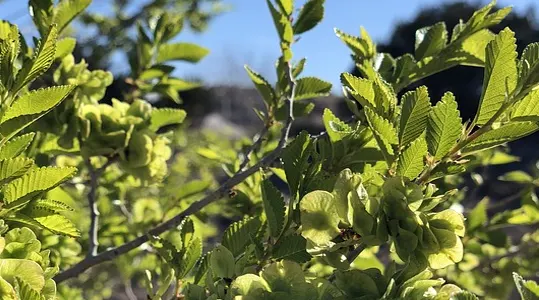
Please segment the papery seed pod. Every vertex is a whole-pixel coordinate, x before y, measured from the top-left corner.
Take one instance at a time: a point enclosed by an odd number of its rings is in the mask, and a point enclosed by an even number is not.
[[[225,247],[219,244],[212,252],[210,258],[210,265],[213,272],[215,276],[222,278],[232,278],[234,274],[235,262],[233,254]]]

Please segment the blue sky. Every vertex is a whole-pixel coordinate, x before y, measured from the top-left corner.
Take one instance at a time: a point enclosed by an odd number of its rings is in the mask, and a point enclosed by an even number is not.
[[[211,23],[208,30],[202,34],[195,34],[186,30],[178,36],[177,41],[193,42],[209,48],[212,52],[198,64],[178,64],[178,73],[182,76],[199,77],[209,84],[249,84],[248,78],[243,69],[243,65],[247,64],[271,80],[275,78],[273,66],[279,54],[278,42],[271,18],[264,0],[223,0],[231,6],[232,10],[220,16]],[[293,46],[295,59],[306,57],[307,61],[304,75],[316,76],[334,83],[334,91],[338,92],[339,74],[351,68],[350,53],[334,34],[334,28],[338,28],[348,33],[358,34],[360,25],[365,27],[375,41],[384,41],[389,37],[395,24],[413,17],[421,7],[437,5],[452,1],[448,0],[326,0],[325,18],[319,26],[303,35],[298,43]],[[13,20],[17,24],[31,28],[31,22],[25,9],[27,1],[21,0],[5,0],[0,5],[0,18]],[[536,0],[498,0],[499,5],[513,5],[517,12],[525,12]],[[97,11],[106,10],[108,0],[94,0],[90,8]],[[295,0],[298,5],[304,4],[305,0]],[[148,1],[138,0],[141,4]],[[488,0],[478,1],[485,4]],[[113,68],[121,68],[121,64]]]

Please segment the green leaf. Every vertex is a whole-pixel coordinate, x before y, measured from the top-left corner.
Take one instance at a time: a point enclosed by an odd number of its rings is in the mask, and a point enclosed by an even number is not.
[[[12,90],[15,93],[49,69],[55,57],[57,36],[58,34],[56,25],[52,25],[49,30],[48,34],[38,43],[37,48],[31,62],[25,62],[22,68],[19,72],[14,86]]]
[[[446,27],[444,22],[439,22],[434,25],[422,28],[416,31],[415,38],[415,57],[418,61],[426,57],[433,56],[439,53],[446,45],[448,37]]]
[[[515,170],[517,171],[512,171],[507,173],[497,178],[500,180],[504,181],[508,181],[520,183],[529,183],[533,182],[534,178],[527,173],[523,171],[519,170]]]
[[[390,84],[384,80],[378,72],[375,72],[373,76],[374,84],[373,86],[375,94],[374,102],[375,104],[376,112],[382,116],[389,119],[393,119],[396,103],[397,105],[397,98],[394,90]]]
[[[327,133],[332,143],[336,143],[353,132],[352,128],[347,124],[335,116],[330,109],[326,108],[323,114],[323,122]]]
[[[296,64],[292,69],[292,74],[293,78],[295,78],[299,76],[303,71],[304,67],[306,63],[306,59],[304,58],[301,59],[301,60],[296,63]]]
[[[273,258],[277,260],[285,259],[293,261],[300,263],[304,263],[310,260],[312,257],[306,250],[306,246],[307,240],[303,237],[299,235],[289,235],[283,237],[275,246],[273,252]]]
[[[446,155],[455,144],[461,133],[461,120],[453,94],[446,92],[441,101],[436,104],[430,112],[427,124],[426,139],[428,147],[429,153],[438,159],[439,159]]]
[[[179,264],[176,276],[179,278],[185,277],[193,268],[202,255],[202,241],[197,237],[193,239],[184,253],[183,257],[179,260]]]
[[[54,211],[55,213],[67,211],[73,211],[73,209],[69,206],[63,202],[53,200],[49,199],[38,199],[31,202],[27,205],[23,211],[30,210],[33,208],[46,209]]]
[[[488,202],[489,204],[488,198],[485,198],[479,202],[468,215],[467,218],[467,229],[469,230],[473,230],[482,226],[487,222],[488,218],[487,214]]]
[[[179,229],[180,233],[179,236],[181,240],[181,245],[179,245],[178,249],[183,249],[181,250],[188,248],[190,244],[195,236],[195,230],[193,221],[189,218],[185,218],[181,223]]]
[[[252,274],[246,274],[238,277],[232,282],[230,289],[233,296],[237,296],[241,295],[254,297],[250,299],[259,299],[265,295],[264,291],[271,291],[266,281],[260,277],[256,275]]]
[[[243,252],[248,244],[250,244],[250,236],[256,236],[257,233],[261,225],[261,220],[255,217],[251,217],[234,223],[227,228],[224,233],[222,241],[222,245],[231,251],[234,256],[237,256]]]
[[[35,133],[29,133],[16,137],[12,139],[0,147],[0,160],[14,158],[27,149],[27,148],[33,140]]]
[[[43,271],[40,265],[33,261],[25,259],[8,259],[2,258],[0,261],[0,278],[1,278],[11,283],[15,283],[16,277],[23,278],[26,283],[32,288],[36,290],[41,291],[45,284],[45,280],[44,276]]]
[[[67,37],[57,41],[56,48],[55,59],[62,59],[66,56],[70,54],[74,51],[76,44],[76,40],[75,38]]]
[[[439,278],[437,279],[419,280],[413,283],[413,285],[404,289],[401,295],[401,299],[420,299],[424,298],[423,296],[436,288],[440,286],[445,282],[444,279]],[[447,299],[440,295],[439,291],[435,298],[443,299]]]
[[[398,144],[398,139],[396,129],[390,121],[377,114],[371,109],[369,107],[365,107],[365,113],[368,122],[373,132],[375,138],[387,161],[389,161],[391,156],[393,156],[394,152],[391,144]]]
[[[221,245],[216,246],[210,254],[210,266],[214,275],[221,278],[233,278],[234,274],[234,270],[235,262],[233,254],[225,247]]]
[[[37,28],[39,32],[42,36],[46,34],[52,22],[53,10],[53,0],[30,0],[28,2],[30,13],[32,17],[33,21]]]
[[[464,219],[463,215],[451,209],[447,209],[440,212],[434,214],[430,216],[429,220],[429,224],[433,227],[445,229],[450,230],[459,236],[463,237],[465,234],[465,228]]]
[[[539,90],[534,90],[528,94],[520,101],[515,104],[513,110],[511,114],[511,120],[520,121],[539,121]]]
[[[51,189],[57,186],[74,175],[77,169],[73,167],[42,167],[44,168],[34,169],[27,173],[23,176],[11,182],[3,188],[4,196],[3,200],[5,204],[9,204],[29,194],[41,192]]]
[[[209,52],[209,50],[203,47],[190,43],[174,43],[172,44],[165,44],[160,46],[158,52],[157,56],[156,63],[161,63],[163,62],[177,60],[190,62],[195,63],[199,61],[206,56]]]
[[[255,72],[246,65],[244,66],[250,78],[268,106],[276,103],[275,93],[272,87],[264,77],[263,77],[259,74]]]
[[[295,0],[277,0],[277,2],[283,13],[287,15],[291,15],[293,11],[294,1]]]
[[[343,43],[345,43],[359,59],[368,59],[373,57],[376,52],[375,46],[365,30],[361,27],[361,37],[358,37],[347,34],[335,28],[334,30],[336,35],[340,38]]]
[[[272,237],[278,237],[283,229],[285,217],[285,204],[282,195],[273,185],[269,179],[267,179],[262,182],[261,187],[261,192],[263,201],[264,209],[268,221],[270,232]]]
[[[43,227],[49,230],[53,233],[73,237],[80,237],[80,233],[75,226],[70,220],[65,217],[61,215],[56,213],[55,210],[50,209],[40,206],[34,206],[29,209],[25,211],[25,215],[33,219],[39,223]]]
[[[519,71],[519,85],[523,90],[532,89],[536,87],[539,82],[539,43],[535,42],[526,46],[521,56],[518,67]]]
[[[501,151],[491,151],[494,152],[490,155],[484,158],[483,159],[482,161],[484,165],[497,165],[506,164],[514,162],[519,162],[520,160],[521,159],[517,156],[509,154]]]
[[[462,26],[457,25],[453,33],[451,40],[454,41],[460,38],[470,35],[483,29],[500,23],[511,11],[511,7],[506,7],[499,10],[490,14],[489,14],[492,9],[496,5],[496,1],[491,1],[489,4],[478,10],[473,13],[472,17]]]
[[[466,169],[462,164],[458,164],[453,161],[450,161],[446,162],[442,161],[432,170],[430,174],[429,179],[431,181],[436,179],[445,177],[449,175],[454,175],[465,172],[467,170]]]
[[[294,24],[293,29],[295,34],[300,34],[310,30],[316,26],[323,18],[324,14],[324,0],[309,0],[301,9],[298,16],[297,20]]]
[[[479,298],[472,293],[470,292],[464,291],[462,291],[451,295],[450,299],[448,300],[479,300]]]
[[[181,263],[180,261],[186,249],[183,248],[179,235],[176,231],[175,234],[168,234],[166,239],[159,237],[152,236],[150,240],[152,247],[156,250],[156,254],[157,254],[166,261],[169,261],[170,266],[177,268]]]
[[[485,29],[477,32],[472,35],[464,40],[461,45],[462,50],[467,54],[469,54],[471,57],[461,63],[462,65],[484,67],[486,58],[486,54],[485,49],[489,43],[495,38],[495,34],[493,34],[489,29]]]
[[[16,68],[15,60],[20,54],[22,38],[17,26],[4,21],[0,22],[0,57],[1,55],[0,72],[2,75],[2,80],[0,83],[0,88],[6,91],[13,86],[14,77]]]
[[[315,77],[306,77],[298,79],[297,78],[294,99],[296,101],[320,97],[328,96],[330,93],[332,87],[331,83],[324,81]]]
[[[335,274],[335,285],[347,296],[346,299],[379,299],[381,294],[375,281],[366,271],[358,270],[351,270],[346,272],[338,271]]]
[[[155,131],[161,127],[173,124],[178,124],[182,123],[185,118],[186,114],[185,110],[180,109],[164,108],[159,109],[153,109],[151,113],[151,117],[149,129]]]
[[[32,159],[23,157],[18,157],[14,158],[0,161],[0,184],[4,184],[13,179],[21,176],[28,171],[30,167],[32,167],[34,162]]]
[[[293,40],[293,34],[294,36],[292,25],[289,17],[286,15],[278,11],[274,6],[270,0],[267,0],[267,4],[270,10],[275,27],[277,30],[281,44],[281,49],[283,50],[287,49]],[[285,61],[288,61],[292,56],[285,53]]]
[[[40,296],[40,294],[38,291],[34,289],[22,279],[21,278],[17,276],[16,279],[16,289],[19,296],[19,299],[30,300],[43,300],[47,299],[43,296]]]
[[[400,84],[402,81],[406,81],[410,74],[414,69],[415,68],[417,63],[415,59],[411,54],[408,53],[396,58],[395,63],[395,68],[394,70],[393,77],[396,82]]]
[[[512,273],[513,279],[517,288],[518,291],[522,298],[522,300],[535,300],[539,299],[539,289],[537,289],[537,284],[534,282],[530,280],[524,280],[524,278],[515,272]],[[535,283],[535,289],[531,289],[527,286],[531,284],[529,283]]]
[[[193,89],[201,86],[201,82],[192,82],[180,79],[178,78],[170,77],[166,79],[162,79],[160,84],[156,85],[158,86],[162,84],[164,86],[171,88],[177,92],[185,91]]]
[[[295,287],[304,283],[305,283],[305,276],[301,266],[294,262],[285,260],[278,262],[274,262],[270,264],[265,266],[260,275],[268,284],[270,286],[273,293],[278,292],[292,292]],[[298,299],[295,296],[294,299]]]
[[[24,115],[32,115],[41,113],[50,109],[53,107],[68,95],[72,90],[74,86],[59,86],[55,87],[46,88],[33,91],[20,97],[7,109],[0,120],[0,125],[11,119]]]
[[[395,245],[397,253],[401,259],[405,259],[411,255],[418,245],[418,238],[416,234],[408,230],[399,227],[395,239]]]
[[[362,180],[361,176],[358,174],[354,174],[350,169],[346,168],[341,171],[336,179],[333,189],[332,193],[334,196],[335,201],[335,205],[337,212],[341,219],[348,220],[349,210],[354,208],[349,206],[349,202],[356,199],[349,199],[350,193],[355,193],[356,195]]]
[[[0,300],[19,300],[20,298],[17,294],[13,286],[5,280],[0,277]]]
[[[430,101],[427,88],[425,86],[421,86],[414,91],[411,91],[404,94],[401,101],[402,103],[402,108],[399,131],[400,146],[405,146],[419,137],[425,129],[427,125],[428,116],[430,111]]]
[[[14,101],[14,103],[8,108],[6,110],[0,119],[0,133],[5,139],[9,139],[17,133],[45,114],[61,102],[73,90],[74,86],[56,86],[58,87],[53,87],[35,90],[23,95]]]
[[[59,33],[63,31],[67,27],[71,21],[88,7],[93,0],[61,0],[55,9],[55,12],[53,22],[57,24]]]
[[[356,233],[362,236],[368,236],[374,233],[373,229],[376,225],[376,220],[369,212],[374,213],[378,211],[378,200],[369,200],[367,191],[362,184],[358,184],[353,192],[347,197],[349,207],[347,219]],[[365,239],[364,243],[369,245],[369,242]]]
[[[374,108],[376,104],[374,103],[375,95],[373,85],[373,81],[368,79],[357,77],[349,73],[341,73],[341,83],[350,90],[351,95],[363,106],[369,106]]]
[[[487,45],[483,89],[476,120],[476,125],[482,125],[492,118],[502,105],[506,99],[514,91],[517,81],[517,71],[516,60],[517,56],[516,47],[516,40],[513,33],[510,29],[506,28],[499,33],[494,40]]]
[[[209,256],[212,253],[208,253],[200,257],[200,258],[197,262],[194,271],[194,282],[195,284],[200,283],[207,273],[209,268]]]
[[[536,281],[531,280],[527,280],[524,284],[524,287],[535,296],[535,298],[531,298],[535,300],[539,299],[539,286]]]
[[[4,217],[5,220],[12,222],[16,222],[28,227],[35,228],[42,228],[41,224],[29,217],[20,213],[16,213],[16,214]]]
[[[431,228],[440,246],[440,250],[436,252],[427,254],[429,265],[432,269],[442,269],[448,266],[452,265],[461,261],[463,256],[463,246],[459,237],[451,231],[445,229]]]
[[[501,145],[507,142],[515,140],[531,134],[539,130],[539,124],[532,122],[511,122],[489,131],[479,136],[479,137],[462,149],[462,153],[469,153],[494,147]]]
[[[368,50],[373,54],[375,54],[376,50],[376,45],[373,41],[371,37],[368,33],[364,26],[360,26],[360,37],[364,44],[366,45]]]
[[[428,151],[426,142],[424,136],[421,136],[411,143],[409,147],[404,150],[399,157],[397,167],[397,174],[401,175],[408,178],[412,180],[420,174],[423,169],[424,165],[424,158]]]
[[[294,201],[297,195],[301,183],[303,179],[303,170],[305,170],[313,146],[310,140],[309,134],[305,131],[303,131],[283,150],[282,159],[284,164],[284,168],[291,195]]]
[[[304,196],[300,202],[301,219],[302,229],[302,235],[317,245],[325,245],[340,233],[338,226],[340,221],[335,204],[335,200],[332,194],[326,191],[319,190],[311,192]]]
[[[149,80],[157,78],[169,76],[174,70],[175,68],[172,66],[164,64],[156,64],[149,68],[142,71],[138,78],[141,80]]]

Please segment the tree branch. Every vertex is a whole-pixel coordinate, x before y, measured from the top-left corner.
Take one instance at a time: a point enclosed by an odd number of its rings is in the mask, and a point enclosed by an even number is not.
[[[208,205],[226,196],[233,187],[242,182],[260,169],[269,165],[278,158],[285,146],[289,136],[291,126],[294,120],[293,113],[293,98],[295,87],[295,82],[291,79],[291,95],[284,101],[289,109],[288,117],[282,130],[280,139],[276,148],[256,164],[244,171],[240,170],[217,189],[212,192],[200,200],[192,204],[181,213],[149,230],[147,233],[117,247],[108,250],[93,256],[87,257],[67,270],[55,275],[54,280],[58,283],[77,276],[86,270],[94,266],[113,259],[132,250],[149,241],[150,236],[157,236],[179,225],[183,219],[198,212]]]
[[[252,153],[258,149],[261,145],[263,141],[271,126],[268,120],[262,129],[258,134],[257,138],[256,139],[253,143],[245,152],[243,156],[243,160],[239,167],[239,170],[244,170],[247,166],[249,163],[251,159],[250,157]]]
[[[100,214],[97,203],[97,190],[100,177],[107,167],[111,165],[115,160],[115,158],[108,159],[107,161],[101,168],[97,169],[94,168],[89,158],[85,159],[85,163],[88,169],[90,175],[90,179],[89,183],[90,189],[87,196],[88,201],[88,205],[90,209],[90,218],[91,222],[88,234],[89,236],[89,247],[87,257],[91,257],[97,255],[97,252],[99,244],[98,238],[99,224],[99,218]]]
[[[93,167],[91,163],[89,158],[85,159],[85,163],[88,169],[90,176],[90,189],[87,196],[88,201],[88,205],[90,209],[90,226],[88,234],[89,242],[89,247],[87,257],[89,257],[97,255],[97,249],[99,244],[98,239],[98,219],[100,214],[98,208],[96,201],[97,196],[98,178],[96,171]]]
[[[536,249],[538,245],[533,241],[529,241],[518,246],[511,248],[507,251],[507,253],[487,258],[481,262],[475,267],[473,269],[477,269],[481,270],[486,267],[492,268],[492,264],[495,263],[504,258],[510,258],[518,256],[523,252],[533,249]]]

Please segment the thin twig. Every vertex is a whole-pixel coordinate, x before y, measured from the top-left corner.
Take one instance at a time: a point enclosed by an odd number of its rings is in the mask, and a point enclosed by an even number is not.
[[[95,170],[92,165],[89,158],[85,160],[90,176],[90,189],[87,196],[88,201],[88,205],[90,209],[90,226],[88,234],[89,238],[89,247],[87,255],[89,257],[97,255],[97,249],[99,244],[98,239],[98,219],[100,214],[98,208],[96,201],[97,195],[98,181],[98,177]]]
[[[524,196],[527,191],[528,190],[523,190],[523,191],[510,195],[497,201],[492,205],[486,208],[487,212],[487,213],[491,213],[496,211],[496,210],[504,208],[508,205],[517,200],[519,200]],[[468,216],[471,213],[472,209],[469,209],[463,212],[464,216]]]
[[[169,220],[164,222],[149,230],[147,233],[117,247],[108,250],[93,256],[87,257],[67,270],[55,275],[54,280],[58,283],[77,276],[86,270],[92,267],[115,258],[132,250],[149,241],[150,236],[157,236],[179,225],[183,219],[198,212],[208,205],[226,196],[233,187],[242,182],[260,169],[269,165],[280,155],[286,144],[290,131],[291,126],[294,119],[293,114],[293,94],[285,101],[289,109],[289,113],[284,128],[283,126],[281,137],[276,148],[256,164],[244,171],[240,170],[217,189],[210,193],[202,199],[192,204],[186,209]],[[296,85],[292,82],[292,91]]]
[[[491,264],[497,262],[502,259],[505,258],[511,258],[517,256],[521,253],[532,249],[536,249],[538,245],[536,242],[531,241],[521,245],[508,250],[505,254],[503,254],[491,257],[484,260],[475,267],[472,269],[478,269],[480,270],[486,267],[488,267],[492,268]]]
[[[362,251],[366,249],[366,245],[364,243],[360,243],[356,248],[351,251],[347,253],[346,257],[348,262],[351,264],[362,252]]]
[[[250,157],[253,152],[258,150],[262,143],[265,138],[265,137],[269,130],[270,126],[271,126],[269,122],[266,122],[266,124],[258,134],[256,139],[252,145],[247,149],[243,155],[243,160],[239,167],[239,170],[245,170],[251,159]]]
[[[122,213],[127,219],[129,224],[133,223],[132,218],[133,220],[133,216],[132,214],[127,208],[124,202],[120,200],[120,203],[118,205]]]
[[[492,212],[498,209],[503,208],[514,201],[519,200],[523,197],[525,193],[521,192],[518,192],[520,193],[513,194],[496,202],[496,203],[491,206],[487,208],[487,212]]]
[[[90,177],[90,184],[89,182],[90,189],[87,196],[88,201],[88,205],[90,209],[90,226],[88,234],[89,234],[89,247],[87,257],[91,257],[96,256],[99,244],[98,238],[99,226],[99,219],[100,213],[98,208],[97,199],[97,190],[99,182],[100,177],[107,167],[111,165],[115,160],[114,158],[108,159],[107,161],[101,168],[97,169],[94,168],[89,158],[85,159],[85,163],[88,169]]]
[[[133,289],[132,286],[131,280],[126,280],[126,281],[124,284],[124,289],[126,294],[129,299],[130,300],[136,300],[137,298],[136,294],[135,294]]]
[[[361,254],[363,250],[365,250],[367,246],[363,243],[361,243],[355,248],[346,254],[346,259],[348,263],[348,264],[352,264],[357,257]],[[329,282],[330,281],[333,281],[335,278],[335,272],[333,272],[333,274],[328,277]]]

